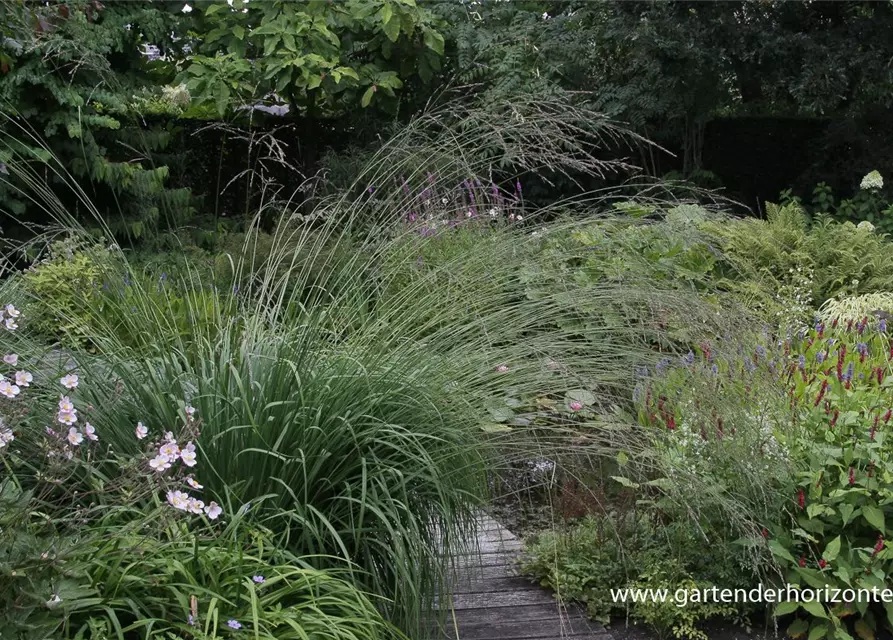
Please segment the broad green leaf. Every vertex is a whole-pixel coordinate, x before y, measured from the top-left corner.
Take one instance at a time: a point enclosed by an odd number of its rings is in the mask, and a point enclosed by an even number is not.
[[[841,546],[841,539],[839,535],[830,542],[826,546],[822,556],[827,562],[833,562],[839,554]]]
[[[780,602],[775,608],[774,611],[774,616],[779,617],[790,614],[797,610],[799,607],[799,603],[790,601]]]
[[[621,476],[611,476],[612,479],[626,487],[632,488],[634,489],[638,489],[640,485],[629,479],[625,477]]]
[[[245,34],[245,28],[240,25],[235,25],[233,28],[233,34],[237,39],[242,40]]]
[[[847,503],[839,504],[838,508],[841,514],[842,522],[845,527],[848,524],[854,510],[854,506]]]
[[[442,57],[444,54],[444,37],[439,33],[430,29],[425,29],[423,39],[424,43],[427,47]]]
[[[808,636],[808,640],[820,640],[826,636],[828,631],[828,624],[824,622],[815,621],[811,627]]]
[[[797,562],[787,549],[777,540],[774,539],[769,541],[768,546],[773,555],[789,561],[789,562],[793,563]]]
[[[370,86],[364,93],[361,99],[361,107],[368,107],[371,102],[374,91],[374,86]]]
[[[383,25],[383,30],[388,39],[392,42],[396,42],[399,37],[401,28],[400,21],[396,20],[392,20],[387,23]]]
[[[481,430],[487,433],[497,433],[511,431],[511,427],[505,424],[497,423],[486,423],[481,425]]]
[[[885,518],[882,510],[877,507],[868,505],[862,507],[862,515],[868,522],[882,534],[885,534]]]
[[[828,616],[823,605],[815,601],[809,602],[802,602],[800,606],[805,610],[815,617],[820,618],[828,618]]]
[[[382,23],[386,25],[390,22],[393,15],[393,10],[389,2],[386,1],[382,7],[380,11]]]
[[[595,401],[595,397],[590,391],[583,389],[574,389],[568,391],[566,394],[567,399],[571,401],[575,401],[587,406],[592,405]]]
[[[792,638],[797,638],[803,635],[808,631],[809,627],[808,621],[801,619],[796,620],[788,627],[787,632]]]

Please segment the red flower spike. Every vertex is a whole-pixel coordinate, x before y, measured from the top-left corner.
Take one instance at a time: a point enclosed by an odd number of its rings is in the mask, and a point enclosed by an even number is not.
[[[893,410],[889,409],[888,409],[886,413],[884,415],[884,424],[888,423],[893,415]]]
[[[839,417],[839,413],[840,413],[838,409],[835,409],[830,425],[833,428],[836,424],[837,421]]]
[[[799,560],[798,565],[802,568],[806,566],[806,561],[805,556],[801,556],[801,557]]]
[[[761,534],[763,538],[768,539],[769,537],[769,533],[768,529],[764,528],[763,527]]]
[[[805,495],[802,488],[798,490],[797,500],[798,508],[801,510],[803,510],[805,506]]]
[[[849,474],[848,481],[850,486],[854,486],[856,482],[855,471],[853,467],[849,467]]]
[[[820,559],[818,564],[820,569],[824,569],[827,565],[827,563],[824,559]]]

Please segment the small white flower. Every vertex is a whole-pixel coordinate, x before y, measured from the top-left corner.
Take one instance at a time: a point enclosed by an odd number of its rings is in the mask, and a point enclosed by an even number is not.
[[[192,8],[189,4],[185,4],[181,11],[184,13],[188,13],[192,12],[193,9]]]
[[[470,218],[473,217],[474,214],[472,210],[470,208],[466,213],[466,217]]]
[[[13,353],[14,354],[8,354],[3,356],[3,362],[14,367],[17,363],[18,359],[18,355]]]
[[[194,489],[198,490],[203,488],[203,485],[202,485],[195,480],[195,479],[191,477],[187,477],[186,480],[187,484]]]
[[[188,507],[190,498],[187,494],[181,491],[170,491],[167,495],[167,500],[170,505],[177,509],[185,511]]]
[[[58,422],[64,425],[71,425],[77,422],[77,417],[76,412],[59,411],[57,417]]]
[[[199,515],[202,514],[205,505],[201,500],[190,498],[188,502],[187,510],[191,513]]]
[[[159,455],[149,461],[149,466],[154,470],[159,473],[171,467],[170,460],[167,456]]]
[[[185,411],[187,418],[191,420],[194,416],[196,409],[193,407],[188,405],[185,407]]]
[[[180,454],[180,450],[176,442],[168,442],[159,447],[159,455],[163,456],[172,460],[177,458]]]
[[[17,385],[13,384],[6,380],[2,380],[0,383],[0,394],[8,398],[14,398],[20,393],[20,389]]]
[[[148,429],[142,422],[138,422],[135,431],[137,439],[141,440],[147,437],[148,433]]]
[[[441,199],[441,203],[445,205],[449,203],[449,202],[448,198],[444,197]]]
[[[171,442],[175,442],[175,438],[172,432],[170,431],[169,431],[164,434],[164,438],[166,442],[171,443]]]
[[[59,410],[62,412],[72,412],[76,411],[73,404],[68,396],[61,396],[58,405]]]
[[[185,450],[180,453],[180,457],[182,461],[186,466],[191,467],[195,466],[197,464],[196,459],[196,455],[194,451]]]
[[[83,435],[79,432],[77,428],[71,427],[68,432],[67,439],[70,444],[76,446],[82,443],[83,439]]]
[[[205,512],[209,519],[214,520],[218,518],[222,513],[222,509],[216,502],[212,501],[204,508],[204,512]]]
[[[520,222],[523,221],[523,217],[521,215],[517,215],[516,217],[516,221]]]
[[[13,318],[7,318],[4,322],[5,328],[9,331],[14,331],[19,327]]]
[[[20,312],[12,304],[8,304],[4,308],[7,316],[11,318],[17,318],[20,316]]]
[[[84,428],[84,432],[87,438],[92,441],[98,441],[98,437],[95,432],[95,428],[89,423],[85,423]]]
[[[491,208],[488,213],[489,213],[490,217],[496,217],[498,214],[498,210],[494,208]]]
[[[16,384],[21,387],[28,387],[33,380],[33,376],[28,372],[23,370],[16,372],[15,377]]]
[[[75,374],[68,374],[60,379],[60,383],[64,386],[70,390],[76,388],[79,383],[79,377]]]
[[[9,429],[0,430],[0,448],[4,447],[15,439],[13,432]]]

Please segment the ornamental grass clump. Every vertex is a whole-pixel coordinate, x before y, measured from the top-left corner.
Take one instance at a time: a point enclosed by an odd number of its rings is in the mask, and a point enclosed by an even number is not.
[[[324,573],[284,548],[281,535],[243,517],[245,511],[233,511],[233,499],[225,486],[217,493],[199,481],[211,471],[196,449],[207,422],[182,399],[171,401],[166,422],[117,422],[126,417],[115,409],[122,393],[118,385],[103,385],[90,365],[72,361],[54,369],[22,332],[28,329],[29,318],[10,303],[2,307],[0,386],[0,462],[5,470],[0,482],[0,563],[7,578],[0,587],[0,634],[12,637],[99,637],[134,638],[176,633],[177,637],[206,640],[216,636],[228,616],[257,638],[303,638],[315,634],[355,640],[402,637],[380,617],[377,606],[336,571]],[[214,498],[228,505],[227,513]]]

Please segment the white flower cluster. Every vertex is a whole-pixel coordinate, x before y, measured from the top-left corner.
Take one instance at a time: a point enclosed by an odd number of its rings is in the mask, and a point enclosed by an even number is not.
[[[883,188],[883,179],[881,174],[876,170],[874,170],[864,176],[860,184],[860,188],[868,190],[881,189]]]
[[[875,227],[870,221],[864,220],[856,225],[857,230],[868,232],[875,232]]]
[[[159,475],[170,469],[178,460],[186,467],[191,468],[197,465],[196,447],[191,440],[181,448],[172,432],[168,431],[164,435],[164,440],[158,448],[154,457],[149,460],[149,467]],[[203,513],[211,520],[217,519],[222,513],[222,509],[216,502],[212,501],[206,505],[203,501],[192,497],[186,492],[179,490],[169,490],[166,495],[167,503],[176,509],[190,513],[199,515]],[[136,437],[141,440],[147,438],[150,430],[142,422],[138,422],[135,431]],[[204,487],[190,475],[184,480],[192,489],[199,490]],[[187,423],[192,423],[194,419],[195,409],[188,405],[185,409]]]
[[[20,316],[20,312],[12,304],[8,304],[0,310],[0,321],[2,321],[4,328],[8,331],[15,331],[18,327],[17,320]]]

